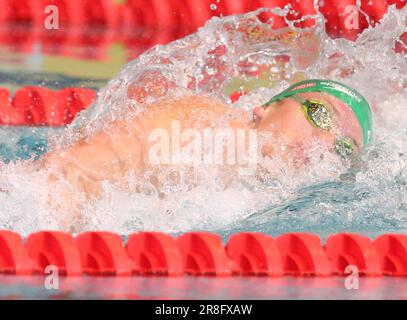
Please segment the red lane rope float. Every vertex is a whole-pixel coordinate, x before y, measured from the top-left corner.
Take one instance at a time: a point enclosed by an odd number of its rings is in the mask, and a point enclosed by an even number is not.
[[[17,111],[11,103],[9,90],[1,88],[0,89],[0,124],[3,125],[22,125],[26,123],[24,115],[20,112]]]
[[[68,234],[60,232],[50,232],[42,231],[44,232],[39,232],[29,235],[26,241],[26,249],[29,255],[38,265],[42,271],[43,274],[45,269],[48,265],[53,265],[57,267],[61,275],[77,276],[82,274],[83,272],[82,266],[78,249],[72,236]]]
[[[280,28],[287,27],[288,25],[284,17],[278,15],[273,13],[274,14],[267,14],[265,17],[268,19],[272,18],[273,20],[273,24],[272,28],[275,30]],[[260,6],[258,7],[278,8],[282,8],[286,5],[288,1],[286,0],[260,0],[259,2]],[[250,11],[256,9],[252,7],[247,9],[250,9],[248,10],[246,11]],[[259,15],[261,16],[259,17],[264,19],[264,15]]]
[[[133,263],[127,254],[121,238],[119,235],[107,232],[86,232],[76,236],[76,242],[81,258],[84,273],[91,275],[112,275],[127,276],[132,274]]]
[[[27,1],[0,0],[0,6],[3,10],[0,10],[0,22],[1,24],[13,22],[14,23],[21,23],[28,24],[32,22],[34,13],[31,4]]]
[[[61,110],[55,110],[55,92],[50,89],[42,87],[27,87],[20,89],[16,92],[12,101],[12,104],[18,112],[23,114],[26,120],[26,124],[31,125],[44,125],[50,123],[54,123],[54,116],[59,117],[58,112]]]
[[[69,124],[75,118],[76,114],[89,106],[96,98],[96,91],[84,88],[65,88],[57,91],[42,87],[29,86],[17,90],[12,99],[10,99],[10,95],[8,89],[0,88],[0,124],[5,125],[48,126],[63,126]]]
[[[235,273],[243,275],[256,275],[277,276],[281,276],[284,274],[281,254],[273,238],[267,235],[259,233],[241,233],[231,236],[226,246],[226,252],[230,259],[234,261],[237,267]]]
[[[407,32],[400,37],[400,40],[396,41],[395,51],[399,53],[402,53],[407,54]]]
[[[360,10],[356,7],[357,1],[355,0],[342,0],[322,1],[319,1],[321,13],[326,17],[326,28],[327,32],[331,37],[336,38],[340,37],[355,41],[359,34],[370,25],[374,25],[378,23],[387,11],[388,7],[388,4],[386,0],[362,0],[361,3]]]
[[[346,276],[345,267],[350,266],[356,267],[360,275],[369,276],[382,276],[407,277],[407,234],[389,234],[380,236],[374,241],[362,235],[347,233],[331,235],[323,247],[320,239],[317,235],[306,233],[290,233],[281,235],[274,239],[268,235],[251,232],[238,233],[230,237],[224,246],[219,235],[205,232],[191,232],[176,237],[156,232],[138,232],[129,236],[126,245],[119,235],[108,232],[86,232],[74,237],[66,233],[54,231],[37,232],[28,236],[25,242],[19,234],[9,231],[0,231],[0,273],[15,274],[43,274],[48,265],[52,265],[58,268],[59,274],[67,276],[88,275],[98,275],[119,276],[142,275],[178,276],[185,275],[210,276]]]
[[[377,238],[374,242],[375,249],[377,250],[380,259],[382,271],[383,275],[396,276],[407,276],[407,235],[394,234],[392,235],[383,235]]]
[[[401,9],[406,5],[407,1],[407,0],[387,0],[388,4],[391,5],[396,4],[396,8],[399,9]]]
[[[231,275],[232,269],[232,263],[228,258],[224,249],[220,236],[215,234],[200,232],[202,233],[188,233],[178,236],[176,240],[183,259],[185,273],[195,275],[201,275],[224,276]]]
[[[14,232],[10,231],[0,231],[0,273],[23,275],[30,274],[38,270],[33,261],[29,257],[24,245],[22,237],[18,234]]]
[[[72,121],[79,112],[85,109],[93,103],[96,99],[96,92],[92,90],[84,88],[64,88],[56,92],[56,110],[63,110],[62,118],[60,118],[56,121],[55,125],[61,124],[68,124],[72,122]]]
[[[121,21],[119,7],[114,1],[110,0],[80,0],[83,7],[84,16],[85,20],[84,21],[86,25],[101,26],[109,29],[116,28],[120,25]],[[77,3],[77,1],[74,2]]]
[[[23,31],[13,27],[13,32],[0,30],[0,42],[12,45],[23,52],[32,50],[34,41],[41,41],[46,44],[42,50],[49,52],[56,49],[52,44],[58,43],[62,46],[78,44],[83,46],[101,44],[101,52],[108,45],[117,40],[122,41],[131,49],[136,44],[150,46],[157,44],[163,44],[180,37],[187,35],[203,25],[208,19],[214,16],[242,13],[263,7],[274,8],[282,8],[290,3],[291,9],[287,19],[298,20],[305,16],[315,14],[314,0],[284,0],[222,1],[218,3],[211,0],[188,0],[184,1],[172,0],[128,0],[123,4],[119,5],[113,0],[85,0],[79,2],[75,0],[0,0],[0,25],[15,24],[31,25],[34,30]],[[335,38],[342,37],[353,40],[369,25],[373,25],[379,22],[388,9],[388,5],[394,5],[401,10],[405,5],[407,0],[361,0],[361,11],[356,11],[357,17],[352,17],[357,0],[334,0],[330,1],[320,0],[318,4],[321,12],[326,17],[326,29],[329,35]],[[44,10],[48,5],[55,5],[59,10],[59,16],[62,30],[46,30],[43,25],[46,17]],[[286,26],[285,19],[274,14],[265,14],[264,20],[274,17],[274,29]],[[104,35],[100,34],[86,35],[88,27],[102,27]],[[314,25],[314,19],[310,18],[294,24],[300,27],[309,27]],[[62,29],[68,30],[71,25],[75,30],[63,35]],[[405,48],[397,44],[397,52],[405,52]],[[100,52],[100,60],[105,55]],[[61,52],[70,52],[67,48]]]
[[[294,233],[282,235],[276,238],[276,243],[279,248],[282,255],[283,266],[286,274],[297,276],[327,276],[332,274],[332,266],[325,253],[322,246],[321,241],[318,236],[304,233]]]
[[[112,0],[83,0],[79,2],[75,0],[0,0],[2,11],[0,15],[0,22],[5,23],[23,23],[40,26],[43,26],[44,20],[49,13],[44,10],[50,6],[55,6],[58,10],[59,21],[64,28],[69,24],[77,26],[84,25],[91,25],[115,28],[119,26],[120,22],[119,6]]]
[[[335,272],[344,276],[346,266],[352,265],[358,267],[359,274],[364,275],[376,276],[381,274],[381,269],[379,256],[372,242],[369,238],[355,234],[337,234],[329,237],[325,245],[325,250],[328,257],[335,265]]]
[[[146,0],[142,1],[138,0],[128,0],[126,4],[120,9],[122,16],[122,29],[124,29],[124,43],[130,47],[134,46],[134,43],[138,44],[142,43],[151,45],[158,44],[164,44],[175,39],[179,36],[183,36],[190,32],[184,30],[185,20],[179,14],[179,9],[176,10],[174,6],[180,7],[184,6],[183,2],[177,1]]]
[[[45,17],[46,17],[45,9],[50,6],[54,6],[58,9],[58,13],[59,23],[63,28],[71,24],[77,25],[83,22],[85,19],[82,8],[84,8],[73,1],[57,0],[35,0],[30,2],[31,10],[33,24],[37,26],[43,26]]]
[[[298,20],[296,21],[303,19],[303,21],[301,21],[294,23],[294,26],[304,28],[309,27],[313,27],[315,24],[315,19],[310,18],[304,19],[307,15],[308,16],[316,15],[316,10],[314,6],[314,0],[304,0],[300,1],[290,1],[291,5],[291,10],[287,17],[290,20]],[[293,13],[290,12],[293,11]]]
[[[183,270],[182,257],[174,238],[164,233],[150,232],[142,232],[131,235],[128,240],[126,246],[127,255],[134,261],[133,273],[144,275],[160,275],[179,276],[183,274]]]

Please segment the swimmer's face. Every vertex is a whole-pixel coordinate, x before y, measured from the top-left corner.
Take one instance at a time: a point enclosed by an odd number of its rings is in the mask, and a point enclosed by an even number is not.
[[[358,152],[363,144],[362,131],[356,117],[350,108],[337,98],[326,93],[305,93],[296,95],[303,100],[306,99],[319,102],[324,105],[329,112],[332,122],[332,129],[327,130],[319,127],[312,123],[306,115],[304,108],[298,100],[290,97],[274,103],[266,107],[258,107],[253,109],[253,120],[252,127],[256,129],[261,133],[270,134],[270,142],[266,142],[262,150],[263,154],[269,156],[278,154],[284,157],[290,155],[294,155],[295,159],[304,159],[307,149],[317,142],[330,150],[334,150],[334,145],[338,138],[343,139],[351,140],[354,145],[354,152]]]

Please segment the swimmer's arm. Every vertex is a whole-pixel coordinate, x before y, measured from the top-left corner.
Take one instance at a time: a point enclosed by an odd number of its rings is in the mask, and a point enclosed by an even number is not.
[[[114,121],[110,127],[108,132],[101,131],[88,138],[80,140],[73,145],[63,150],[47,154],[42,161],[42,165],[54,172],[49,178],[54,181],[59,177],[66,179],[80,191],[85,193],[89,197],[98,196],[102,190],[101,183],[104,181],[117,182],[131,171],[140,172],[142,167],[142,152],[139,140],[134,131],[127,130],[129,124],[119,121]]]
[[[117,182],[131,171],[140,172],[142,166],[141,159],[142,155],[139,141],[134,132],[130,132],[123,123],[114,122],[108,133],[101,131],[86,139],[82,139],[71,146],[62,150],[48,153],[37,163],[38,169],[44,169],[49,172],[48,181],[48,187],[49,191],[48,202],[53,211],[58,217],[61,227],[73,231],[72,226],[77,226],[82,217],[80,213],[84,202],[90,199],[99,197],[103,190],[103,181]]]

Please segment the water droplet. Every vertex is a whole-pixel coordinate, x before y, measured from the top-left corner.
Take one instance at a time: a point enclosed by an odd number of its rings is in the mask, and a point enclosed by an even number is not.
[[[209,75],[214,75],[216,72],[213,68],[207,67],[206,66],[206,71],[208,74]]]
[[[210,9],[213,11],[217,10],[217,5],[215,4],[210,4]]]

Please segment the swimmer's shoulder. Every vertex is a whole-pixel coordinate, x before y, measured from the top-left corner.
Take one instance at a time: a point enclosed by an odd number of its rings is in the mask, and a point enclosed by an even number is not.
[[[185,120],[184,119],[211,117],[224,115],[226,113],[230,112],[231,109],[219,99],[215,97],[204,95],[189,95],[181,97],[172,98],[147,105],[144,114],[148,117]]]

